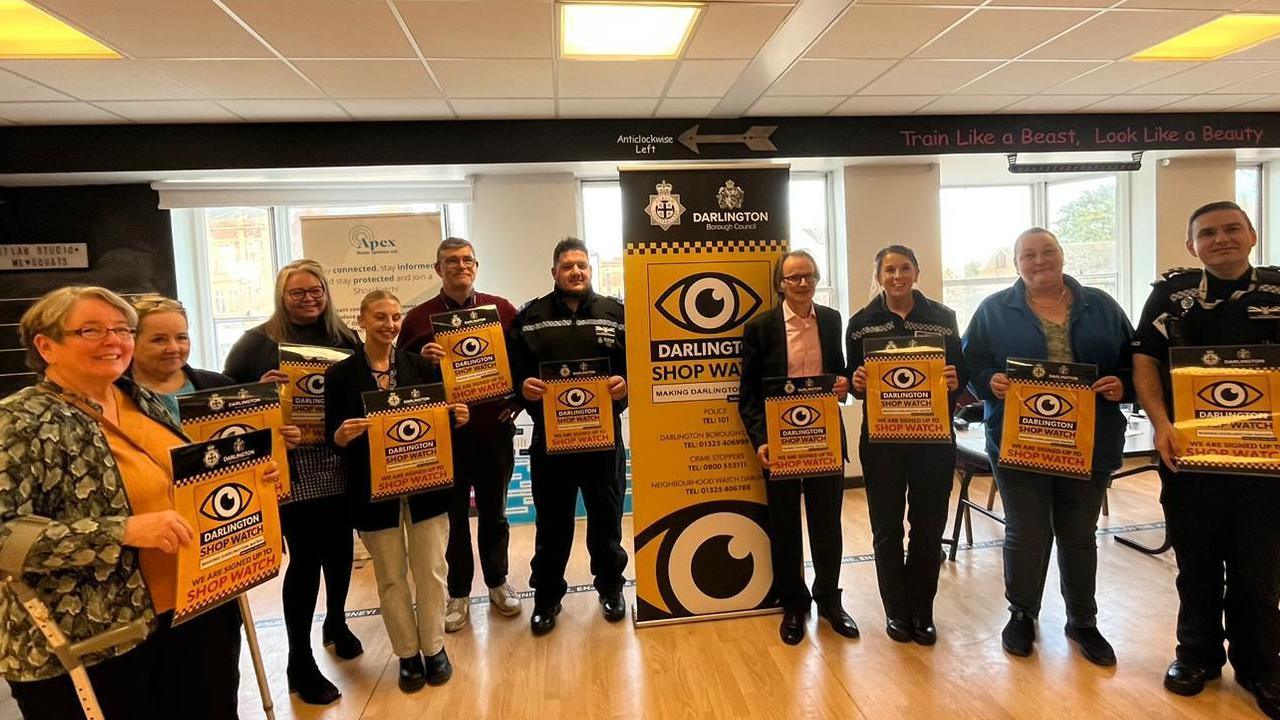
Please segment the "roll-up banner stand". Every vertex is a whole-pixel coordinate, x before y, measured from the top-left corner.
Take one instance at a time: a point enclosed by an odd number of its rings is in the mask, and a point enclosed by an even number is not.
[[[778,302],[772,283],[773,268],[789,245],[788,165],[697,166],[620,170],[623,209],[630,433],[632,452],[636,573],[636,623],[641,626],[776,611],[767,527],[766,496],[760,466],[737,411],[743,326],[755,315],[768,311]]]

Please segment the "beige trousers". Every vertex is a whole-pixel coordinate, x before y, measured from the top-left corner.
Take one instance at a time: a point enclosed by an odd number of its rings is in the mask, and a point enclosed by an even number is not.
[[[429,657],[443,650],[447,566],[445,556],[449,527],[448,513],[444,513],[417,523],[411,522],[407,501],[401,499],[401,521],[399,526],[385,530],[361,532],[361,536],[372,557],[382,616],[394,653],[401,658],[409,658],[420,652]],[[413,577],[413,590],[411,594],[409,579],[410,570]],[[415,615],[414,594],[418,600]]]

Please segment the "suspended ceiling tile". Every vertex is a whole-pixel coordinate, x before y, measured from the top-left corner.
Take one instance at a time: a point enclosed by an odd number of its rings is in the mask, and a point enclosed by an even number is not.
[[[928,45],[917,51],[913,57],[943,59],[1012,59],[1094,15],[1095,11],[1087,10],[991,9],[981,9]]]
[[[131,0],[127,3],[101,0],[39,0],[39,4],[75,26],[87,31],[113,48],[136,58],[253,58],[270,57],[271,53],[215,4],[207,0]]]
[[[658,97],[662,95],[671,76],[675,63],[671,61],[606,61],[567,60],[558,62],[558,96],[579,98],[596,97]]]
[[[455,117],[447,102],[437,99],[343,99],[336,102],[355,119],[371,121],[384,120],[410,120],[449,119]]]
[[[792,4],[720,3],[709,3],[705,8],[684,55],[688,59],[752,59],[791,11]]]
[[[513,97],[536,98],[542,97],[549,98],[554,96],[551,62],[546,60],[476,59],[460,59],[456,60],[433,60],[430,64],[446,95],[450,97],[483,98]]]
[[[510,2],[398,2],[396,6],[424,55],[430,58],[551,58],[555,52],[553,34],[555,23],[555,6],[550,3]]]
[[[416,55],[386,3],[363,0],[268,0],[223,0],[227,6],[278,51],[289,58],[412,58]]]
[[[1203,64],[1185,71],[1135,88],[1133,92],[1147,94],[1195,94],[1211,92],[1240,81],[1280,69],[1280,62],[1264,62],[1254,63],[1223,61],[1216,61]]]
[[[1094,69],[1100,67],[1102,63],[1092,62],[1046,61],[1042,62],[1028,61],[1014,61],[956,91],[963,94],[993,94],[1010,93],[1033,94]]]
[[[658,102],[658,98],[562,98],[558,100],[558,116],[562,118],[642,118],[651,116]]]
[[[25,77],[5,70],[0,70],[0,102],[13,101],[66,101],[74,99],[66,95],[39,84],[29,77]],[[0,67],[17,70],[10,63],[3,63]]]
[[[466,99],[451,101],[459,118],[509,118],[513,119],[534,118],[555,118],[555,101],[550,99]]]
[[[1027,59],[1057,59],[1112,60],[1124,58],[1206,22],[1221,13],[1211,11],[1178,11],[1139,10],[1107,12],[1028,54]]]
[[[1115,113],[1138,112],[1148,112],[1164,105],[1186,99],[1188,95],[1117,95],[1084,108],[1084,112],[1092,113],[1110,112]]]
[[[146,67],[156,70],[210,99],[267,99],[320,97],[321,93],[284,63],[278,60],[203,60],[185,61],[147,61]]]
[[[657,117],[680,118],[703,118],[708,116],[719,102],[719,97],[712,98],[667,98],[662,100],[655,114]]]
[[[342,121],[349,120],[350,116],[334,102],[329,100],[222,100],[219,104],[247,121],[256,122],[309,121]]]
[[[1010,6],[1033,7],[1052,7],[1057,8],[1068,7],[1091,8],[1106,8],[1115,4],[1115,0],[992,0],[985,5],[989,7]]]
[[[239,122],[241,118],[210,100],[178,100],[176,101],[113,101],[96,103],[99,107],[138,123],[191,123],[214,122]]]
[[[856,96],[848,99],[831,111],[832,115],[852,116],[869,115],[909,115],[938,98],[934,96]]]
[[[0,102],[0,117],[17,124],[46,125],[119,123],[126,122],[122,118],[87,103],[75,102]]]
[[[905,60],[863,89],[862,94],[944,95],[988,72],[999,66],[1001,62],[983,61]]]
[[[872,0],[864,0],[859,4],[872,5],[890,5],[894,6],[913,5],[934,5],[975,7],[983,4],[984,0]]]
[[[1003,113],[1065,113],[1074,112],[1093,104],[1106,99],[1106,95],[1037,95],[1026,98],[1003,109]]]
[[[1261,111],[1265,112],[1276,111],[1280,111],[1280,94],[1276,94],[1232,108],[1232,112],[1246,112]]]
[[[1249,0],[1125,0],[1123,7],[1127,8],[1142,9],[1209,10],[1233,10],[1249,4]]]
[[[1269,95],[1263,94],[1235,95],[1223,94],[1207,94],[1194,96],[1159,108],[1159,112],[1211,112],[1226,111],[1239,105],[1266,99]]]
[[[1022,99],[1022,95],[948,95],[940,98],[919,110],[916,114],[923,115],[946,114],[984,114],[998,111]]]
[[[964,8],[915,7],[892,5],[864,5],[860,3],[853,6],[831,26],[807,54],[808,58],[900,58],[905,57],[960,19],[971,10]]]
[[[140,62],[121,59],[106,60],[23,60],[3,62],[0,66],[83,100],[167,100],[196,99],[197,94]],[[0,98],[5,95],[0,88]]]
[[[436,97],[440,94],[421,62],[415,60],[304,60],[294,61],[296,66],[332,98],[423,98]]]
[[[1280,60],[1280,38],[1262,43],[1251,48],[1231,55],[1227,59],[1240,61],[1249,60]]]
[[[762,97],[744,115],[757,117],[770,116],[813,116],[824,115],[833,109],[844,100],[844,96],[830,96],[826,97]]]
[[[667,97],[680,97],[703,98],[713,96],[723,96],[738,78],[747,64],[748,60],[686,60],[681,63],[670,88],[667,93]]]
[[[1124,60],[1111,63],[1094,71],[1046,90],[1046,94],[1117,94],[1126,92],[1134,88],[1195,67],[1200,64],[1195,62],[1139,62]]]
[[[1271,72],[1251,77],[1245,80],[1219,89],[1214,92],[1237,94],[1280,93],[1280,72]]]
[[[892,60],[820,59],[804,59],[796,62],[767,92],[772,96],[794,95],[805,96],[840,95],[853,95],[896,63]]]

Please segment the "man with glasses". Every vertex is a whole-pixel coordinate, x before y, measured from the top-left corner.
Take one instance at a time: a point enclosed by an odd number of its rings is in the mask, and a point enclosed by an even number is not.
[[[521,613],[520,598],[507,582],[508,564],[509,524],[505,515],[508,489],[514,466],[514,418],[520,407],[507,399],[498,399],[471,405],[471,421],[454,431],[455,489],[450,511],[450,529],[447,550],[449,600],[446,607],[445,630],[452,633],[465,626],[469,618],[469,601],[474,571],[469,515],[471,491],[474,487],[480,564],[493,609],[507,618]],[[446,357],[444,347],[436,343],[431,314],[486,305],[496,305],[504,334],[510,329],[517,309],[504,297],[476,292],[474,286],[479,264],[470,241],[450,236],[439,245],[434,269],[443,282],[440,294],[414,308],[404,318],[398,345],[407,352],[418,352],[437,364]]]

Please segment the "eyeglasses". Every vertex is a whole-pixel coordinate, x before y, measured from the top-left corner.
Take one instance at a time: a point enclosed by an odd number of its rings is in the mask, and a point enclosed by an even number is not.
[[[473,268],[478,265],[478,261],[473,257],[451,257],[444,260],[442,264],[447,267],[456,269],[460,267],[465,268]]]
[[[792,275],[789,275],[782,278],[788,285],[799,285],[805,283],[813,285],[817,283],[818,277],[816,274],[796,274]]]
[[[106,328],[98,326],[87,326],[74,330],[68,330],[67,332],[77,336],[84,340],[92,342],[96,342],[104,340],[110,334],[114,334],[119,340],[133,339],[136,335],[136,329],[125,326]]]
[[[179,301],[161,297],[138,298],[133,304],[135,310],[142,311],[153,310],[157,308],[166,307],[176,310],[184,310],[183,304]]]
[[[316,286],[303,289],[301,288],[289,290],[285,293],[288,298],[295,301],[299,301],[309,296],[314,299],[319,299],[324,297],[325,291],[322,286]]]

